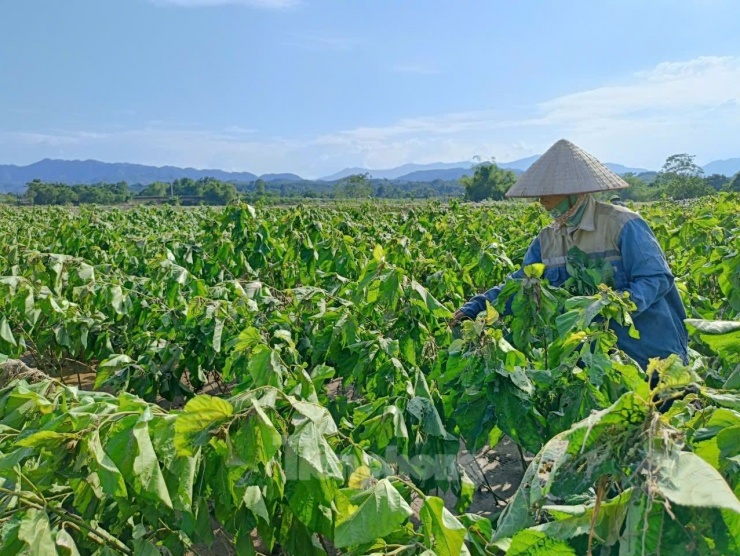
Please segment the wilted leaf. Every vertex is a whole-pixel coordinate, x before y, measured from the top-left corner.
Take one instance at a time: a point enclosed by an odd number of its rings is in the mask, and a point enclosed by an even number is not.
[[[376,484],[368,496],[367,494],[358,506],[348,505],[348,514],[338,515],[334,537],[334,543],[337,548],[341,548],[364,544],[389,535],[405,521],[412,513],[411,508],[387,479],[383,479]]]
[[[24,553],[30,556],[47,556],[56,554],[55,544],[52,537],[48,518],[46,512],[35,509],[28,509],[23,518],[18,529],[18,539],[27,544],[28,550]]]
[[[740,502],[720,474],[711,465],[695,454],[688,452],[682,452],[675,458],[665,455],[659,455],[655,461],[658,468],[658,475],[657,488],[662,495],[673,503],[685,506],[722,508],[740,513]]]
[[[456,556],[460,554],[464,541],[466,529],[444,506],[444,501],[440,498],[431,496],[425,499],[420,511],[420,517],[425,531],[427,546],[433,549],[434,553],[439,556]]]

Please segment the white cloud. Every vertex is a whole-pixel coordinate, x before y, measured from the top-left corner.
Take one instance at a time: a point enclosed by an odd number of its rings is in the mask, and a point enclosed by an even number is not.
[[[184,7],[209,7],[225,5],[241,5],[249,7],[272,9],[283,9],[290,8],[300,3],[300,0],[149,0],[157,5],[170,5]]]
[[[679,117],[689,111],[700,111],[704,109],[740,102],[740,58],[726,57],[702,57],[682,63],[661,63],[650,71],[637,73],[632,83],[621,85],[604,87],[563,96],[543,103],[540,107],[544,114],[542,123],[570,123],[589,120],[595,117],[610,117],[638,119],[646,115],[668,114]]]
[[[702,57],[684,62],[667,62],[635,74],[622,82],[546,100],[536,105],[453,113],[403,119],[381,126],[364,126],[311,137],[270,137],[253,129],[231,128],[212,132],[168,122],[153,123],[141,129],[78,132],[0,133],[0,144],[5,157],[19,155],[31,161],[48,156],[207,167],[256,172],[295,172],[309,178],[327,175],[347,166],[386,168],[409,162],[421,163],[468,160],[475,155],[506,161],[537,154],[562,137],[569,138],[604,161],[657,169],[668,155],[678,152],[696,153],[698,162],[740,156],[740,57]]]
[[[417,151],[415,156],[435,160],[457,160],[441,156],[457,153],[495,154],[498,160],[504,161],[517,154],[526,156],[540,152],[560,137],[568,137],[599,156],[626,164],[656,167],[672,152],[693,152],[706,161],[723,156],[739,156],[740,139],[740,57],[700,57],[686,62],[667,62],[636,74],[625,82],[553,98],[522,111],[521,117],[514,119],[501,110],[484,110],[405,119],[382,127],[362,127],[317,138],[317,142],[327,145],[343,144],[354,152],[363,152],[367,160],[400,158],[400,153]]]

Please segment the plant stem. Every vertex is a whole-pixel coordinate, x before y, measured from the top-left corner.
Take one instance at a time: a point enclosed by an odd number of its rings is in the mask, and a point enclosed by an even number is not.
[[[31,508],[43,511],[51,511],[67,522],[87,531],[88,536],[95,537],[104,544],[110,545],[126,555],[132,555],[132,551],[120,541],[109,533],[101,529],[89,525],[76,516],[62,509],[46,504],[39,500],[33,500],[18,492],[0,486],[0,492],[17,498],[19,502]]]
[[[527,466],[522,448],[517,444],[516,444],[521,460],[522,468],[524,472],[525,474],[527,470]]]
[[[502,502],[506,505],[506,501],[498,496],[494,491],[486,476],[484,471],[476,457],[473,457],[473,460],[485,482],[486,486],[489,491],[493,496],[496,503]]]

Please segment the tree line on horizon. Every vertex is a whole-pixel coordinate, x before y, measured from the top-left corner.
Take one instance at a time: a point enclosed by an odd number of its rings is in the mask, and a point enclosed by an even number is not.
[[[474,173],[459,180],[435,180],[431,182],[414,182],[371,178],[368,173],[349,176],[335,182],[320,182],[279,180],[271,183],[260,179],[250,182],[225,182],[211,177],[198,179],[184,178],[168,182],[155,182],[146,186],[138,184],[130,186],[125,182],[75,185],[37,180],[28,183],[26,192],[20,196],[0,194],[0,202],[20,202],[36,205],[78,205],[82,204],[119,205],[129,203],[166,202],[171,204],[210,205],[225,205],[237,199],[253,202],[278,202],[282,200],[319,199],[398,199],[461,198],[473,202],[504,199],[505,193],[516,182],[517,176],[513,171],[500,168],[493,158],[473,166]],[[619,192],[621,199],[643,202],[665,199],[681,200],[712,195],[722,192],[740,192],[740,172],[731,177],[718,174],[705,176],[702,168],[695,164],[693,155],[683,153],[669,156],[659,172],[648,172],[638,175],[629,173],[621,176],[632,186]]]
[[[369,178],[368,174],[359,174],[346,177],[336,182],[312,182],[305,180],[298,182],[283,180],[269,182],[259,179],[252,182],[226,182],[212,178],[203,178],[196,180],[189,178],[178,179],[171,182],[155,182],[146,186],[137,184],[129,186],[126,182],[75,185],[37,180],[28,183],[26,191],[19,195],[10,194],[0,195],[0,202],[39,205],[80,205],[84,204],[117,205],[132,203],[163,203],[189,205],[225,205],[234,200],[239,199],[255,203],[259,201],[267,203],[305,199],[332,199],[341,200],[375,198],[402,199],[459,198],[464,190],[458,180],[436,180],[432,182],[408,182]]]

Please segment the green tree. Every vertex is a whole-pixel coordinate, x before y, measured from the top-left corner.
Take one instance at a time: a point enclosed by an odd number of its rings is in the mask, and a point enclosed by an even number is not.
[[[464,198],[469,201],[479,202],[487,199],[498,200],[503,199],[506,192],[516,181],[516,176],[512,171],[499,168],[493,159],[489,162],[484,162],[474,166],[474,172],[473,176],[465,176],[460,179],[460,184],[464,187],[465,191]]]
[[[669,156],[664,164],[655,181],[654,186],[660,187],[667,197],[678,200],[700,197],[716,193],[715,189],[702,178],[703,170],[694,163],[695,156],[684,153]]]
[[[200,194],[206,202],[207,204],[216,205],[222,205],[227,204],[232,200],[236,198],[238,194],[234,185],[216,180],[209,180],[204,183],[197,184],[202,187],[201,188]]]
[[[725,184],[723,191],[730,192],[735,192],[740,193],[740,172],[738,172],[732,179]]]
[[[648,184],[635,174],[633,173],[629,172],[620,176],[632,187],[643,187]]]
[[[140,191],[139,196],[143,196],[164,197],[170,195],[170,184],[162,182],[155,182],[150,184]]]
[[[264,180],[260,178],[256,180],[255,185],[256,196],[259,198],[265,197],[266,193],[266,184]]]
[[[648,183],[633,173],[627,173],[621,176],[630,186],[630,187],[619,192],[620,196],[623,200],[644,201],[654,200],[660,196],[660,190],[650,187]]]
[[[699,176],[703,175],[703,169],[694,163],[695,155],[691,155],[684,153],[669,156],[661,169],[660,174],[667,176]]]
[[[174,194],[178,196],[202,196],[204,187],[207,182],[208,178],[196,181],[190,178],[181,178],[173,182]]]
[[[126,203],[132,196],[125,182],[113,183],[105,183],[73,185],[68,185],[61,183],[46,183],[37,179],[27,184],[26,198],[32,203],[38,205],[90,204],[101,204],[108,205]]]
[[[336,196],[342,198],[367,198],[371,196],[372,192],[372,185],[368,173],[349,176],[339,181],[336,186]]]
[[[72,204],[78,202],[78,196],[73,188],[64,184],[54,183],[46,183],[36,179],[27,185],[26,197],[34,204],[41,205],[55,205]]]
[[[727,176],[720,174],[715,173],[711,175],[704,178],[705,182],[719,192],[730,180]]]
[[[667,196],[675,200],[679,200],[695,198],[717,194],[717,192],[712,186],[708,184],[699,176],[689,176],[684,179],[675,180],[667,185],[665,191]]]

